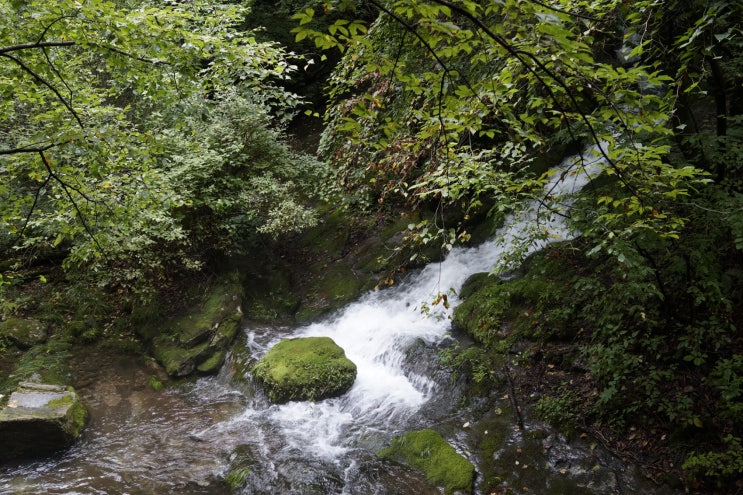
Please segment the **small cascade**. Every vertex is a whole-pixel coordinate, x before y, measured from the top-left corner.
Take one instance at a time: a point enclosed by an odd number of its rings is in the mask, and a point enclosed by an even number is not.
[[[444,339],[450,329],[450,314],[457,301],[456,294],[468,277],[476,273],[491,271],[514,242],[525,242],[535,225],[539,225],[543,236],[524,248],[526,253],[541,249],[546,243],[570,238],[574,235],[564,221],[571,195],[581,189],[600,168],[600,159],[576,164],[578,158],[573,158],[555,171],[545,188],[545,200],[527,205],[523,211],[513,213],[495,238],[477,247],[453,249],[443,262],[430,265],[410,275],[397,286],[368,293],[327,319],[295,330],[287,335],[264,334],[262,338],[254,332],[250,333],[251,352],[258,358],[283,337],[328,336],[344,349],[347,356],[359,367],[355,385],[342,397],[315,403],[294,402],[282,405],[252,404],[237,421],[265,424],[272,435],[281,436],[282,450],[298,452],[329,462],[336,462],[359,446],[359,439],[381,436],[387,442],[392,435],[421,425],[420,410],[431,398],[445,396],[448,383],[437,383],[431,375],[435,364],[435,349],[430,354],[428,372],[410,357],[410,348],[418,343],[431,348]],[[449,308],[439,305],[427,307],[440,293],[448,293]]]

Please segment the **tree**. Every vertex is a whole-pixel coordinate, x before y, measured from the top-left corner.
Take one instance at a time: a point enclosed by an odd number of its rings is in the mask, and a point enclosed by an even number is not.
[[[444,213],[463,203],[465,210],[486,206],[492,211],[512,209],[525,196],[540,199],[549,160],[577,151],[581,158],[558,173],[586,173],[586,162],[597,162],[590,187],[570,212],[583,237],[577,243],[595,271],[555,298],[561,312],[574,307],[588,363],[599,394],[586,413],[614,425],[637,421],[638,410],[646,413],[653,425],[675,431],[704,430],[708,441],[686,465],[720,478],[740,471],[741,429],[729,420],[741,411],[740,337],[743,273],[740,262],[743,237],[741,80],[743,34],[738,21],[743,13],[741,2],[627,2],[415,0],[371,1],[381,12],[373,24],[362,23],[352,14],[353,0],[322,2],[322,12],[340,10],[349,14],[322,31],[310,27],[319,7],[297,13],[297,37],[313,39],[319,47],[337,47],[346,53],[331,83],[332,99],[321,149],[340,169],[339,181],[366,204],[397,202],[412,206],[421,201],[436,201]],[[443,214],[437,222],[444,247],[467,235],[452,231]]]
[[[479,196],[480,191],[497,192],[526,191],[524,173],[536,171],[528,165],[549,148],[595,144],[594,152],[602,158],[602,172],[620,184],[620,193],[602,197],[598,204],[604,239],[629,236],[643,229],[675,237],[685,220],[672,212],[679,199],[707,181],[704,167],[671,165],[667,159],[674,143],[674,122],[680,81],[666,71],[659,53],[650,50],[657,39],[642,31],[654,18],[658,5],[649,1],[626,6],[615,1],[580,3],[435,1],[415,2],[403,0],[391,2],[373,2],[383,14],[370,27],[357,20],[341,19],[323,33],[306,27],[316,14],[312,8],[296,15],[298,38],[310,37],[321,47],[339,47],[347,52],[345,60],[333,82],[332,94],[339,103],[329,111],[333,131],[344,137],[326,136],[326,156],[353,156],[360,148],[352,144],[373,142],[377,151],[369,157],[373,165],[361,176],[353,166],[346,167],[344,178],[353,185],[368,188],[371,180],[377,196],[395,191],[421,198],[434,195],[453,202]],[[324,10],[353,8],[354,2],[326,2]],[[472,169],[492,171],[488,174],[474,173]],[[350,143],[343,138],[349,135],[358,139]],[[619,62],[613,52],[622,53]],[[580,173],[580,163],[572,172]]]
[[[203,198],[232,194],[236,186],[220,191],[226,163],[216,163],[199,184],[209,192],[185,187],[185,173],[174,170],[172,153],[197,157],[214,151],[214,146],[230,144],[233,154],[220,154],[220,160],[232,160],[250,136],[219,136],[222,142],[203,145],[208,124],[216,114],[225,115],[225,106],[242,100],[242,109],[255,115],[255,124],[281,126],[299,100],[279,85],[293,70],[281,48],[270,42],[257,42],[251,32],[235,30],[246,12],[237,6],[214,2],[67,0],[52,3],[32,0],[28,2],[2,1],[0,7],[0,243],[7,256],[13,250],[29,256],[62,252],[67,267],[90,273],[106,273],[106,278],[134,278],[166,271],[166,266],[197,266],[202,259],[197,249],[210,241],[198,238],[197,219],[183,217],[189,205],[200,204],[209,209]],[[248,204],[237,207],[233,198],[221,198],[234,204],[230,216],[253,216],[253,228],[278,232],[272,209]],[[310,219],[305,208],[283,209],[287,224],[307,224]],[[265,171],[247,168],[240,177],[245,187],[261,188],[256,181]],[[276,205],[302,201],[302,193],[284,186]],[[280,133],[260,138],[280,140]],[[295,159],[286,151],[282,160]],[[269,189],[260,193],[271,198]]]

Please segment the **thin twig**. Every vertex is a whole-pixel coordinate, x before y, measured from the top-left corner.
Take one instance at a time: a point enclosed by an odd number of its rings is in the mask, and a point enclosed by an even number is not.
[[[104,250],[88,225],[82,212],[77,203],[72,196],[70,189],[71,189],[79,194],[88,201],[93,201],[77,188],[71,186],[54,173],[48,160],[43,152],[39,152],[40,157],[50,177],[59,183],[72,205],[85,231],[97,247],[102,257],[108,262],[108,259]]]
[[[514,413],[514,417],[520,429],[520,430],[524,431],[525,428],[522,413],[516,397],[516,390],[514,381],[512,375],[510,371],[510,367],[506,364],[503,368],[504,373],[506,376],[509,386],[509,398],[511,402]]]

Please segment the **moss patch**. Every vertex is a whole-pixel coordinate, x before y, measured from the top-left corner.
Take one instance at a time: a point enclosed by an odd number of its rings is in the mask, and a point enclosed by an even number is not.
[[[45,344],[37,345],[25,352],[15,364],[15,369],[6,376],[0,378],[0,393],[6,394],[15,389],[19,382],[34,377],[40,381],[51,384],[64,384],[68,382],[70,372],[69,361],[72,356],[73,341],[70,336],[62,334],[54,334]]]
[[[167,320],[143,325],[138,333],[150,343],[154,357],[164,366],[170,376],[186,376],[197,370],[202,373],[216,373],[224,360],[225,352],[237,334],[242,316],[242,307],[243,291],[240,283],[229,276],[212,284],[204,290],[200,301],[193,305],[193,309],[186,313]]]
[[[262,382],[270,400],[275,403],[281,403],[293,400],[308,400],[313,401],[340,395],[347,391],[355,381],[357,370],[356,365],[346,358],[344,351],[329,337],[306,337],[308,338],[287,339],[274,346],[253,368],[253,376]]]
[[[194,347],[190,348],[182,347],[176,344],[169,345],[160,341],[155,346],[153,352],[155,357],[163,366],[168,374],[172,376],[185,376],[190,374],[197,368],[197,363],[201,363],[209,357],[210,353],[209,342],[204,342]]]
[[[10,318],[0,323],[0,337],[6,338],[22,349],[27,349],[46,341],[48,334],[47,325],[37,320],[21,318]]]
[[[197,370],[202,373],[209,374],[218,372],[225,359],[226,351],[220,350],[215,352],[198,366],[197,365]]]
[[[394,438],[391,446],[377,453],[379,457],[405,463],[423,471],[430,482],[438,486],[444,486],[446,495],[459,491],[472,494],[475,473],[474,466],[445,441],[438,432],[430,429],[409,432],[403,436]]]
[[[560,246],[555,245],[535,254],[524,263],[525,274],[521,277],[503,281],[499,277],[480,274],[473,275],[463,286],[461,296],[466,298],[454,311],[453,322],[456,327],[466,332],[480,343],[490,344],[514,334],[524,338],[558,337],[565,338],[575,316],[569,307],[554,303],[561,301],[570,285],[571,278],[575,275],[568,270],[555,253],[559,252]]]

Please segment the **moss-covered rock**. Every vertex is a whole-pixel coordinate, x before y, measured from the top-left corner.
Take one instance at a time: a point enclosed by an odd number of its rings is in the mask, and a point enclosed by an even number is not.
[[[7,404],[0,413],[0,461],[17,458],[46,455],[69,446],[78,438],[87,420],[87,411],[72,387],[22,382],[19,388],[11,394]]]
[[[0,336],[8,339],[20,349],[28,349],[38,344],[45,342],[48,337],[48,328],[46,324],[37,320],[22,318],[10,318],[0,323]]]
[[[153,354],[171,376],[185,376],[197,371],[201,373],[216,373],[224,361],[227,349],[237,334],[242,316],[242,307],[243,291],[240,283],[227,279],[214,284],[207,290],[204,298],[201,302],[194,305],[191,311],[158,324],[144,326],[138,333],[150,342]]]
[[[26,351],[16,358],[16,353],[4,353],[13,357],[8,374],[4,375],[0,372],[0,394],[10,393],[17,388],[19,381],[39,381],[44,383],[62,385],[68,382],[70,374],[69,360],[72,356],[73,342],[72,337],[62,332],[51,335],[45,343],[37,345]]]
[[[314,283],[310,285],[304,302],[295,315],[296,320],[300,322],[309,321],[325,313],[330,310],[338,308],[356,298],[362,292],[363,281],[348,264],[341,262],[329,263],[317,263],[309,267],[311,275],[314,279]]]
[[[314,401],[341,395],[347,391],[354,383],[357,371],[356,365],[347,358],[344,351],[330,337],[308,337],[284,340],[276,345],[262,358],[257,363],[253,370],[253,376],[262,383],[270,400],[276,404],[294,400],[307,400]]]
[[[484,274],[476,274],[466,281],[460,293],[464,300],[453,312],[453,323],[455,327],[466,332],[480,343],[491,344],[512,335],[517,335],[524,338],[566,338],[574,316],[566,305],[554,303],[561,301],[574,274],[573,270],[567,270],[559,255],[560,245],[553,245],[529,257],[523,265],[518,277],[506,280]]]
[[[473,465],[444,440],[438,432],[430,429],[409,432],[402,436],[394,438],[390,447],[377,453],[380,458],[389,459],[404,463],[423,471],[430,482],[438,486],[444,486],[446,494],[452,494],[456,492],[472,493],[474,482],[475,470]]]

